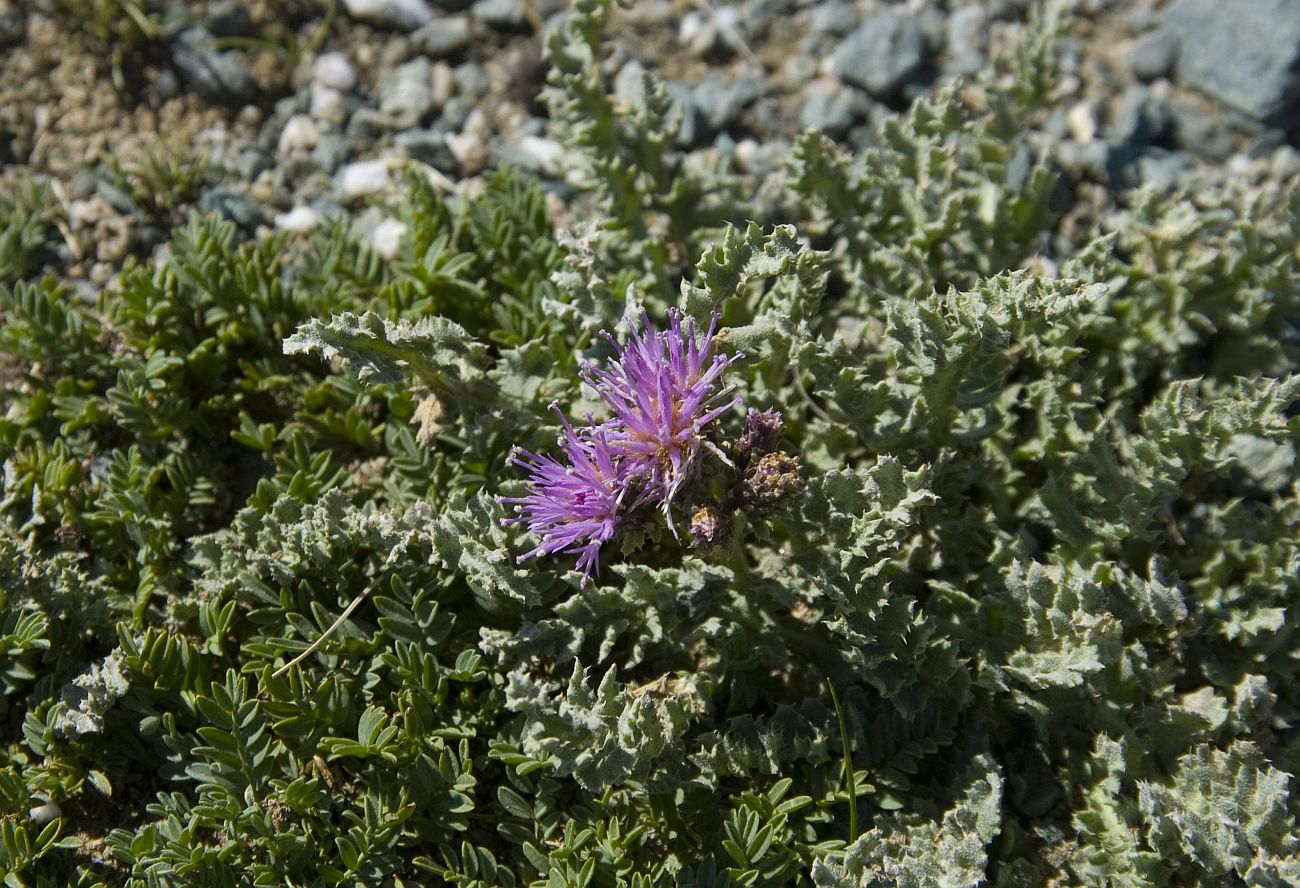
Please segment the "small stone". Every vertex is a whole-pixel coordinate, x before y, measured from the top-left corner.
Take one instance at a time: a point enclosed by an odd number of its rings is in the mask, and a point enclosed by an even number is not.
[[[819,3],[812,8],[809,21],[810,28],[817,33],[839,36],[847,34],[859,25],[859,18],[857,10],[853,4],[845,2]]]
[[[1112,142],[1127,143],[1146,146],[1166,142],[1173,128],[1172,112],[1167,102],[1158,98],[1145,86],[1135,85],[1129,87],[1121,98],[1115,118],[1110,128],[1109,138]]]
[[[709,24],[705,16],[694,10],[690,10],[682,17],[678,32],[678,41],[692,56],[701,57],[712,51],[717,39],[717,33]]]
[[[312,118],[306,115],[297,114],[293,116],[285,123],[278,141],[278,153],[284,155],[300,152],[307,152],[314,148],[319,139],[319,132]]]
[[[382,77],[380,107],[381,112],[388,117],[396,129],[407,129],[419,125],[434,109],[434,98],[431,83],[431,69],[429,59],[418,57],[398,67]]]
[[[732,124],[743,109],[759,98],[765,87],[764,81],[742,75],[729,84],[714,75],[698,83],[692,92],[692,102],[698,111],[704,126],[711,131],[721,130]]]
[[[241,151],[235,161],[235,170],[243,181],[251,181],[273,165],[273,160],[268,153],[255,146],[251,146]]]
[[[461,15],[435,19],[410,35],[411,43],[416,50],[431,58],[438,59],[450,56],[465,48],[469,44],[472,34],[471,20],[466,16]]]
[[[437,61],[432,65],[431,87],[434,107],[440,109],[449,101],[455,91],[455,76],[450,66],[444,61]]]
[[[94,254],[100,262],[116,263],[122,260],[128,251],[131,239],[131,216],[119,214],[103,197],[95,196],[85,200],[74,200],[68,206],[68,216],[70,229],[79,235],[78,240],[85,251],[93,246]]]
[[[921,71],[925,61],[925,40],[922,31],[913,21],[889,9],[873,16],[846,38],[833,58],[832,70],[841,80],[863,89],[873,96],[884,99],[894,98],[906,84]]]
[[[346,161],[351,152],[351,145],[346,136],[338,133],[327,133],[321,137],[312,154],[312,160],[319,169],[328,175],[333,175],[338,168]]]
[[[225,102],[238,102],[250,99],[255,94],[255,84],[248,69],[233,51],[218,51],[212,47],[209,36],[199,29],[191,28],[181,33],[171,44],[171,58],[184,80],[206,100]]]
[[[347,118],[347,104],[343,93],[338,90],[319,84],[313,84],[311,88],[311,95],[309,112],[312,118],[322,123],[334,126],[341,124]]]
[[[348,13],[359,20],[397,30],[412,31],[430,22],[435,16],[434,10],[423,0],[344,0]]]
[[[454,173],[457,169],[457,161],[448,144],[446,131],[436,127],[428,129],[414,129],[397,134],[394,140],[394,144],[402,155],[446,173]]]
[[[968,4],[954,8],[947,18],[945,30],[945,39],[947,51],[952,55],[960,55],[968,53],[982,53],[986,47],[987,27],[987,16],[984,8],[976,4]]]
[[[1224,2],[1220,0],[1175,0],[1166,10],[1164,24],[1181,41],[1176,70],[1184,84],[1199,90],[1264,123],[1286,127],[1300,125],[1300,0],[1253,0],[1249,2]]]
[[[441,127],[449,132],[455,132],[461,130],[474,109],[475,103],[472,98],[465,96],[453,96],[444,106],[438,122]]]
[[[490,79],[482,66],[472,61],[467,61],[457,66],[454,70],[455,79],[457,88],[460,93],[467,96],[477,98],[487,94],[491,84]]]
[[[343,167],[337,175],[337,188],[348,199],[353,200],[373,195],[385,190],[391,185],[388,162],[383,160],[372,160],[356,162]]]
[[[828,83],[824,81],[811,83],[799,112],[800,128],[817,130],[833,138],[841,137],[850,130],[864,109],[864,99],[859,94],[833,81]]]
[[[179,92],[180,86],[175,72],[169,68],[164,68],[158,71],[154,79],[154,88],[159,98],[168,99],[175,97]]]
[[[198,200],[199,209],[205,213],[217,213],[247,231],[252,231],[265,222],[265,217],[260,207],[245,195],[226,187],[218,186],[203,193]]]
[[[392,260],[399,256],[402,239],[408,230],[406,224],[398,220],[390,218],[386,218],[377,224],[370,236],[370,245],[383,259]]]
[[[1097,130],[1097,122],[1094,110],[1089,102],[1080,102],[1071,107],[1066,117],[1067,127],[1074,140],[1082,145],[1087,145],[1094,140]]]
[[[564,171],[564,159],[566,151],[563,145],[551,139],[533,135],[525,135],[519,139],[519,147],[525,158],[531,161],[529,166],[547,176],[554,178],[560,177]]]
[[[208,8],[203,17],[204,24],[209,32],[219,38],[249,36],[252,32],[251,20],[248,11],[240,0],[218,0]]]
[[[355,71],[346,56],[340,52],[331,52],[320,55],[313,64],[312,75],[312,84],[322,86],[344,93],[349,92],[356,86],[357,80]]]
[[[518,0],[477,0],[471,8],[471,17],[499,30],[515,30],[524,26],[526,22],[524,11]]]
[[[1207,159],[1221,161],[1230,156],[1236,148],[1237,138],[1232,129],[1221,116],[1191,103],[1175,102],[1172,107],[1174,142],[1181,147]]]
[[[1126,56],[1128,65],[1134,76],[1142,80],[1149,81],[1166,76],[1172,69],[1177,58],[1179,46],[1178,37],[1171,31],[1163,28],[1144,33],[1133,41]]]
[[[461,170],[467,175],[474,175],[481,171],[487,160],[487,149],[485,141],[482,136],[475,132],[467,131],[460,134],[451,134],[447,136],[447,143],[456,159]]]
[[[292,233],[307,233],[316,229],[320,223],[319,215],[312,208],[305,206],[297,206],[287,213],[275,215],[275,228]]]

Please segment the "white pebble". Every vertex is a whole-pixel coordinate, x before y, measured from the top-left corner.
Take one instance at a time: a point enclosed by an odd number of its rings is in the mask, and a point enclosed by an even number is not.
[[[1079,102],[1070,108],[1067,114],[1067,126],[1075,141],[1083,145],[1089,144],[1094,140],[1097,129],[1097,122],[1092,106],[1087,102]]]
[[[320,84],[314,84],[311,88],[310,113],[311,117],[323,123],[330,124],[339,124],[346,118],[345,100],[343,93],[336,89]]]
[[[308,206],[297,206],[287,213],[275,215],[275,225],[277,229],[293,233],[304,233],[312,231],[318,227],[320,221],[317,212]]]
[[[391,218],[386,218],[379,223],[371,233],[370,242],[375,251],[383,258],[387,260],[395,259],[399,255],[401,241],[407,230],[406,224]]]
[[[282,154],[289,154],[299,151],[310,151],[317,143],[319,139],[319,132],[313,120],[309,116],[299,114],[292,117],[287,121],[281,133],[278,145],[278,151]]]
[[[563,173],[563,159],[565,155],[565,149],[561,144],[551,139],[530,135],[525,135],[520,140],[520,149],[534,158],[540,170],[547,176],[556,177]]]
[[[357,80],[354,69],[344,54],[340,52],[331,52],[322,55],[316,59],[313,69],[313,84],[323,86],[346,93],[355,87]]]
[[[382,160],[354,162],[343,167],[338,174],[338,189],[350,200],[375,194],[389,188],[390,180],[387,162]]]

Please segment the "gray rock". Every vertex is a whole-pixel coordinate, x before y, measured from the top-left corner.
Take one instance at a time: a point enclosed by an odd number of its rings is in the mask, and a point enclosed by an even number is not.
[[[469,18],[465,16],[450,16],[443,18],[436,18],[420,28],[410,35],[411,44],[418,51],[431,58],[437,59],[453,55],[466,47],[470,42],[472,35],[472,26]]]
[[[438,127],[426,129],[415,129],[400,133],[394,138],[394,144],[402,155],[435,168],[447,174],[455,174],[458,168],[456,159],[446,140],[446,131]]]
[[[986,66],[985,52],[987,31],[987,18],[985,9],[980,5],[968,4],[955,8],[947,18],[945,33],[947,61],[943,69],[950,74],[970,76],[976,74]]]
[[[1175,0],[1166,11],[1165,24],[1181,40],[1177,69],[1183,83],[1210,95],[1252,117],[1269,124],[1290,127],[1300,124],[1300,0],[1259,0],[1228,2],[1221,0]]]
[[[351,17],[377,25],[403,31],[412,31],[424,25],[434,18],[434,10],[423,0],[343,0]]]
[[[1179,42],[1177,35],[1170,30],[1161,28],[1144,33],[1133,41],[1126,56],[1128,65],[1134,76],[1142,80],[1149,81],[1165,76],[1171,71],[1178,56]]]
[[[242,36],[249,36],[252,32],[252,24],[248,11],[240,0],[219,0],[209,7],[203,17],[204,26],[215,36],[219,38]]]
[[[860,118],[865,110],[865,101],[860,94],[850,89],[829,87],[816,83],[809,86],[799,112],[800,128],[817,130],[833,138],[839,138],[846,134]]]
[[[418,57],[393,69],[381,77],[380,100],[380,111],[389,118],[395,128],[404,130],[419,125],[434,109],[434,97],[431,82],[431,65],[426,57]]]
[[[188,29],[180,34],[171,44],[171,57],[183,80],[204,98],[213,102],[245,102],[255,94],[255,85],[246,67],[233,51],[219,51],[213,48],[209,35],[198,29]]]
[[[1109,140],[1116,143],[1124,143],[1142,146],[1155,145],[1170,141],[1173,130],[1173,114],[1168,102],[1157,97],[1145,86],[1134,85],[1129,87],[1121,98],[1116,116],[1109,129]]]
[[[515,30],[524,26],[526,22],[524,11],[518,0],[478,0],[472,6],[470,11],[473,18],[499,30]]]
[[[245,195],[228,188],[219,186],[208,190],[199,197],[198,204],[200,210],[205,213],[215,212],[247,231],[253,231],[257,226],[265,223],[266,218],[258,204]]]
[[[813,6],[809,21],[810,28],[816,32],[836,36],[842,36],[853,30],[859,24],[859,16],[856,8],[853,4],[845,2],[831,2]]]
[[[1177,102],[1171,105],[1174,141],[1177,145],[1202,157],[1212,160],[1224,160],[1232,154],[1236,147],[1236,137],[1232,129],[1220,115],[1208,113],[1203,109],[1189,103]]]
[[[347,137],[338,133],[325,133],[312,151],[312,160],[318,168],[328,175],[333,175],[336,171],[348,158],[351,152],[351,146]]]
[[[154,90],[161,99],[169,99],[175,97],[179,92],[180,86],[175,72],[168,68],[163,68],[157,72],[154,81]]]
[[[475,98],[481,97],[487,93],[490,87],[490,79],[482,66],[474,62],[468,61],[454,67],[454,72],[457,92],[463,95]]]
[[[269,154],[256,146],[249,146],[241,151],[235,161],[235,170],[242,180],[248,182],[256,179],[258,175],[272,166],[273,161]]]
[[[920,28],[913,21],[890,10],[886,10],[871,17],[842,43],[832,62],[832,70],[841,80],[863,89],[877,98],[893,98],[905,84],[919,73],[925,61],[925,38]]]
[[[459,132],[474,109],[475,103],[474,99],[466,96],[453,96],[443,107],[438,123],[441,128],[448,132]]]
[[[729,84],[717,77],[709,77],[697,84],[692,91],[691,100],[697,111],[705,128],[715,131],[728,127],[744,108],[760,96],[764,89],[764,82],[755,78],[741,76]]]

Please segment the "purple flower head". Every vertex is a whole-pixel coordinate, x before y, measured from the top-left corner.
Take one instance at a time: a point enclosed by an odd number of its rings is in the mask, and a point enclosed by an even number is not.
[[[643,312],[641,329],[632,328],[625,346],[620,346],[608,333],[604,334],[619,355],[608,370],[587,363],[581,370],[582,378],[597,391],[615,415],[608,441],[619,453],[629,475],[644,477],[646,485],[639,501],[659,501],[672,528],[670,506],[681,486],[696,473],[705,428],[721,414],[741,401],[738,395],[728,399],[732,386],[718,387],[720,377],[729,365],[740,356],[712,355],[713,337],[719,315],[714,313],[703,339],[698,341],[694,319],[687,319],[684,325],[679,311],[669,309],[669,330],[656,333],[647,313]]]
[[[593,571],[599,574],[599,550],[614,534],[623,497],[628,488],[625,468],[620,464],[606,428],[592,423],[580,432],[573,428],[553,403],[551,407],[560,416],[564,426],[563,446],[568,464],[518,448],[512,451],[507,464],[520,466],[529,472],[529,491],[524,497],[499,497],[499,502],[516,505],[519,514],[502,522],[507,525],[522,523],[541,540],[536,547],[517,558],[518,563],[535,556],[560,552],[579,555],[576,568],[584,573],[580,586],[585,584]]]

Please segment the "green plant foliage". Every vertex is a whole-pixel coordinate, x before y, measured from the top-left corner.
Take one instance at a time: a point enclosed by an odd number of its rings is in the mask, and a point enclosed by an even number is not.
[[[585,223],[556,233],[540,186],[513,169],[490,173],[481,192],[444,197],[414,176],[390,210],[408,226],[400,255],[384,261],[342,222],[307,238],[240,241],[229,222],[193,217],[149,263],[131,261],[93,305],[41,270],[42,221],[3,243],[0,282],[0,865],[6,885],[719,886],[836,885],[1287,885],[1299,880],[1294,776],[1300,768],[1300,477],[1297,473],[1300,208],[1295,192],[1208,189],[1192,198],[1138,193],[1107,230],[1070,237],[1057,225],[1059,189],[1027,135],[1051,90],[1050,22],[1002,70],[1005,95],[977,109],[951,92],[918,103],[857,156],[809,134],[795,145],[783,179],[734,200],[735,174],[689,168],[675,151],[663,88],[648,77],[639,103],[610,98],[600,72],[607,3],[583,0],[549,42],[554,129],[579,163]],[[737,357],[725,374],[748,408],[781,411],[789,497],[742,510],[744,411],[727,411],[709,432],[712,451],[679,508],[706,501],[727,519],[710,544],[690,547],[655,509],[630,507],[589,583],[566,554],[519,561],[537,542],[509,518],[525,484],[510,448],[557,454],[557,417],[607,416],[578,369],[607,359],[645,307],[658,326],[669,305],[702,322],[718,312],[717,348]]]

